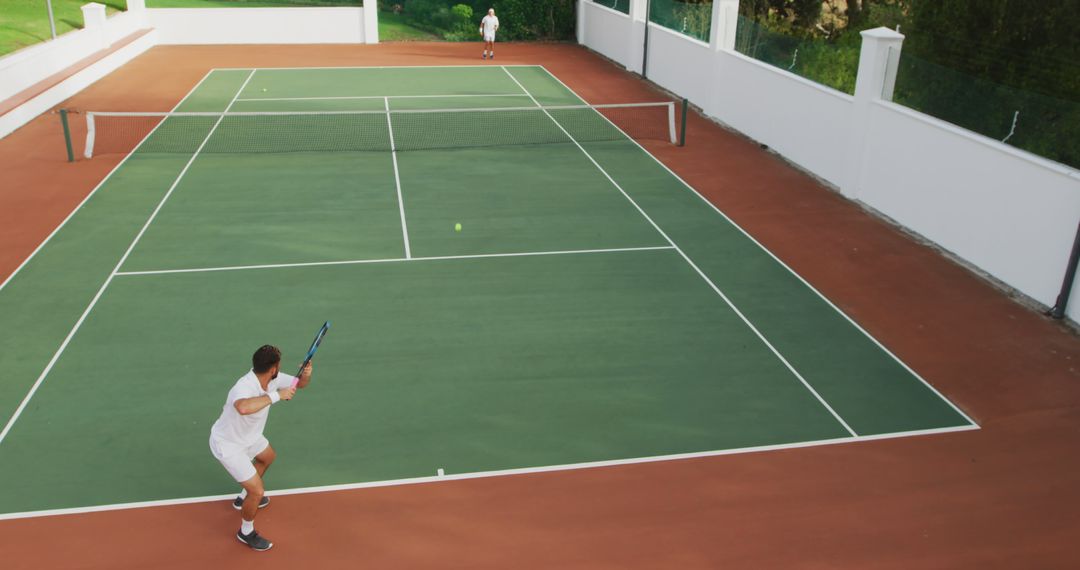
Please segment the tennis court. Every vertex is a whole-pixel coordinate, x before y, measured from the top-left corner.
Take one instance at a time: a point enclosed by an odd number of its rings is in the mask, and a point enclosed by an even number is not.
[[[662,108],[594,111],[541,66],[490,66],[423,68],[217,69],[206,76],[175,110],[196,115],[153,120],[151,129],[124,131],[124,117],[114,117],[117,148],[150,135],[0,290],[0,308],[13,319],[0,333],[9,350],[0,359],[16,388],[0,397],[0,516],[153,501],[176,502],[230,495],[236,488],[207,450],[208,431],[233,381],[247,370],[252,349],[270,341],[298,361],[318,324],[329,318],[334,326],[316,361],[313,384],[290,403],[277,406],[266,432],[280,455],[267,480],[271,493],[434,479],[440,469],[450,478],[842,442],[976,428],[975,423],[622,132],[660,138],[669,130]],[[94,152],[111,152],[109,116],[98,123]]]

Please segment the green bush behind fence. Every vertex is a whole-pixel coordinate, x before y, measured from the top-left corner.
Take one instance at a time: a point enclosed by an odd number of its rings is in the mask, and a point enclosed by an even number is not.
[[[480,41],[479,24],[489,8],[494,8],[500,21],[498,40],[573,40],[575,28],[575,2],[571,0],[403,0],[396,2],[385,0],[379,4],[383,9],[401,13],[402,17],[411,24],[431,32],[449,41]]]
[[[712,0],[650,0],[649,17],[651,22],[705,42],[709,41],[711,22]]]
[[[590,0],[594,3],[616,10],[625,14],[629,14],[630,8],[630,0]]]
[[[739,16],[736,37],[736,51],[753,58],[848,94],[853,94],[859,58],[860,47],[856,45],[846,45],[807,38],[801,38],[775,32],[747,18]]]
[[[1047,96],[1031,91],[1009,87],[955,71],[901,51],[893,100],[897,103],[1025,150],[1070,166],[1080,168],[1080,103]]]

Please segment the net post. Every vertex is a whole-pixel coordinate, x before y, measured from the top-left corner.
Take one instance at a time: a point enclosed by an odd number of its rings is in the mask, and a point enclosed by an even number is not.
[[[1065,311],[1073,286],[1077,270],[1077,267],[1080,262],[1080,225],[1078,225],[1077,233],[1074,239],[1074,243],[1071,251],[1062,286],[1054,306],[1048,311],[1047,315],[1055,319],[1062,319],[1065,315]]]
[[[92,158],[92,154],[95,136],[95,128],[94,113],[90,112],[86,112],[87,122],[87,134],[84,155],[86,159]]]
[[[669,141],[672,145],[677,143],[677,136],[675,116],[675,106],[674,102],[667,102],[666,107],[668,117]]]
[[[685,146],[687,118],[688,110],[688,99],[684,98],[682,101],[681,117],[681,121],[678,146],[682,147]]]
[[[59,112],[63,129],[67,155],[67,162],[74,162],[74,155],[68,119],[68,109],[61,108]]]

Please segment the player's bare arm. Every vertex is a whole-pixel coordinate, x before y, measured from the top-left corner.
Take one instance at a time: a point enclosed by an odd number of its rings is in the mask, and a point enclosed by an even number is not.
[[[255,413],[275,403],[270,395],[263,395],[258,397],[239,399],[234,402],[234,406],[240,415],[247,415]],[[282,388],[277,391],[280,400],[291,400],[295,394],[296,388]]]
[[[309,361],[303,369],[298,377],[298,382],[296,386],[297,389],[302,389],[306,387],[311,381],[312,368],[312,362]]]

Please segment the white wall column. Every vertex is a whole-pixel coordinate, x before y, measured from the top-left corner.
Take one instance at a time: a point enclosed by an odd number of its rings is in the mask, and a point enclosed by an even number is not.
[[[576,4],[576,36],[577,42],[581,45],[586,45],[586,28],[587,24],[585,4],[588,0],[578,0]]]
[[[644,54],[644,43],[645,31],[648,20],[647,8],[647,4],[646,0],[630,0],[631,33],[629,35],[630,48],[627,52],[629,55],[629,60],[626,64],[626,68],[630,71],[637,73],[641,73]]]
[[[862,43],[854,97],[858,100],[873,100],[882,99],[883,92],[891,95],[895,82],[895,67],[890,65],[890,59],[894,58],[898,61],[904,38],[903,34],[883,27],[861,32]]]
[[[729,60],[718,52],[734,51],[738,17],[739,0],[714,0],[713,5],[710,36],[710,47],[714,53],[711,66],[710,91],[708,98],[704,101],[699,103],[705,113],[714,116],[721,116],[722,111],[719,107],[721,97],[721,93],[724,88],[725,72],[724,65]]]
[[[97,3],[89,3],[81,7],[84,23],[84,29],[94,37],[94,41],[96,49],[105,49],[109,47],[110,43],[105,29],[106,19],[106,10],[104,5]]]
[[[378,19],[377,0],[364,0],[363,5],[363,35],[365,44],[379,44]]]
[[[897,62],[905,35],[884,27],[861,32],[862,42],[854,96],[855,110],[852,117],[847,154],[850,160],[846,167],[845,177],[840,189],[845,196],[856,200],[859,196],[863,172],[866,160],[864,150],[867,134],[870,129],[870,104],[887,96],[890,100],[895,82],[895,65],[890,65],[890,61]]]
[[[714,0],[712,7],[712,14],[710,34],[710,45],[714,51],[729,50],[734,50],[737,26],[737,20],[739,5],[739,0]]]

